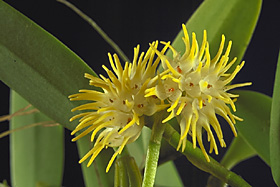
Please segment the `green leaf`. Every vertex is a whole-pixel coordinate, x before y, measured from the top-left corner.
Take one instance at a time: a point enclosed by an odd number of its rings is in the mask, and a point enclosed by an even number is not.
[[[272,174],[275,182],[279,187],[280,185],[280,144],[279,146],[280,140],[280,97],[279,99],[280,93],[280,52],[279,54],[276,73],[275,78],[273,95],[272,99],[271,118],[270,139],[270,158]]]
[[[225,34],[227,41],[232,40],[233,42],[233,46],[230,54],[230,58],[236,57],[241,60],[251,39],[253,32],[255,28],[260,11],[262,2],[262,0],[226,0],[228,1],[220,0],[208,0],[203,2],[188,21],[186,25],[189,33],[194,32],[196,33],[198,41],[202,42],[202,38],[203,30],[207,29],[207,38],[210,45],[210,53],[214,58],[219,47],[221,39],[221,35]],[[173,42],[172,46],[179,51],[184,52],[185,48],[184,44],[182,40],[183,32],[181,31],[177,36]],[[167,55],[171,55],[171,51],[169,51]]]
[[[235,114],[245,120],[242,122],[237,122],[236,126],[238,131],[238,135],[240,135],[257,153],[269,166],[270,164],[269,139],[270,121],[271,98],[263,94],[257,92],[251,91],[242,91],[240,90],[237,92],[240,96],[236,103],[237,110]]]
[[[0,0],[0,17],[6,19],[0,19],[0,80],[1,80],[42,112],[52,119],[71,130],[74,129],[75,123],[69,123],[69,118],[72,116],[71,109],[79,105],[79,102],[69,102],[68,95],[76,93],[79,89],[83,89],[89,88],[88,81],[83,77],[84,73],[95,74],[82,60],[64,45],[55,38],[40,27],[17,11],[12,8],[4,2]]]
[[[231,144],[227,150],[220,163],[226,168],[230,170],[236,165],[241,162],[252,157],[256,155],[256,151],[253,149],[251,147],[241,136],[238,136],[232,140]]]
[[[159,166],[157,172],[155,182],[156,186],[173,187],[175,186],[178,187],[184,186],[182,182],[178,172],[173,162],[171,161],[169,161]]]
[[[49,126],[51,127],[38,126],[11,133],[10,137],[11,155],[11,177],[13,186],[25,186],[34,187],[39,185],[42,186],[49,186],[58,187],[62,185],[62,181],[64,160],[64,127],[60,126]],[[52,121],[42,113],[38,112],[36,113],[14,117],[11,121],[11,129],[13,129],[40,122]],[[11,94],[11,114],[27,106],[29,103],[17,94],[16,92],[12,91]]]
[[[13,89],[34,106],[49,117],[72,131],[75,128],[77,121],[70,123],[69,119],[74,115],[71,111],[71,109],[81,104],[81,102],[69,102],[68,96],[77,92],[81,89],[92,89],[92,86],[89,87],[88,80],[83,77],[85,73],[96,75],[79,57],[54,37],[29,19],[2,1],[0,0],[0,17],[5,18],[0,20],[0,79],[6,84]],[[77,144],[80,151],[80,156],[82,156],[92,148],[86,138]],[[85,183],[90,186],[93,177],[89,177],[97,174],[91,169],[87,168],[82,164],[84,173]],[[97,170],[100,174],[105,172],[105,168],[101,167],[107,162],[106,157],[99,156],[96,160],[97,164]],[[102,174],[101,180],[104,185],[110,186],[110,180],[103,180],[103,176],[109,176]]]

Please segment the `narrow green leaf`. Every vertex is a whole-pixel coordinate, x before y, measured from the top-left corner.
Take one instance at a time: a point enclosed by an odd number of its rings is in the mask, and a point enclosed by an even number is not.
[[[44,186],[49,186],[58,187],[62,185],[62,181],[64,160],[64,127],[60,126],[49,126],[51,127],[38,126],[23,130],[12,133],[10,137],[11,155],[11,170],[12,186],[24,186],[35,187],[39,185]],[[40,122],[51,121],[51,120],[43,114],[38,112],[27,115],[19,116],[14,117],[11,121],[11,129],[13,129]],[[22,108],[26,107],[29,103],[17,94],[16,92],[12,91],[11,94],[11,114]]]
[[[72,116],[71,109],[78,105],[80,102],[71,102],[67,99],[68,95],[76,93],[80,89],[84,89],[89,88],[88,81],[83,77],[84,73],[95,74],[83,61],[63,44],[36,24],[11,7],[1,0],[0,1],[0,17],[6,19],[0,19],[0,80],[1,80],[46,115],[71,130],[73,130],[75,123],[69,123],[69,118]]]
[[[169,161],[159,166],[157,172],[155,181],[155,185],[158,186],[172,187],[177,186],[175,187],[180,187],[184,186],[182,182],[178,172],[173,162],[171,161]]]
[[[257,153],[269,166],[270,164],[269,139],[270,121],[271,98],[263,94],[251,91],[242,91],[240,90],[237,92],[240,96],[236,103],[237,110],[235,114],[245,120],[242,122],[237,122],[236,126],[239,134]]]
[[[280,141],[280,97],[279,99],[280,93],[280,52],[279,54],[276,73],[275,78],[273,95],[272,99],[271,118],[270,139],[270,158],[272,174],[275,182],[279,187],[280,185],[280,145],[279,147]]]
[[[230,54],[230,58],[236,57],[241,60],[251,39],[253,32],[255,28],[260,11],[262,2],[262,0],[226,0],[228,1],[220,0],[208,0],[203,2],[188,21],[186,25],[189,33],[194,32],[197,34],[198,41],[202,42],[202,38],[203,30],[207,29],[207,38],[210,45],[210,53],[214,58],[219,47],[221,39],[221,35],[225,34],[227,41],[232,40],[233,42],[233,46]],[[181,31],[177,36],[173,42],[173,47],[179,51],[184,52],[185,48],[184,44],[182,40],[183,32]],[[168,55],[171,55],[171,51],[169,51]]]

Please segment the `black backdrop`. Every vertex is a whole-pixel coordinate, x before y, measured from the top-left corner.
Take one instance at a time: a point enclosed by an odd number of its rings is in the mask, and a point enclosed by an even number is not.
[[[172,41],[183,24],[191,14],[189,12],[194,11],[201,1],[195,0],[187,0],[180,2],[162,1],[102,1],[86,0],[74,1],[71,1],[96,21],[103,29],[120,47],[128,56],[131,60],[133,53],[133,47],[141,43],[141,51],[146,50],[149,42],[156,40]],[[107,52],[114,52],[112,48],[85,22],[68,8],[54,0],[4,0],[9,4],[30,18],[59,39],[75,52],[93,68],[98,73],[105,73],[101,68],[101,64],[109,65],[107,58]],[[251,43],[243,59],[247,62],[241,73],[236,77],[236,82],[247,81],[252,81],[253,85],[248,89],[261,92],[271,96],[272,94],[274,76],[280,41],[280,35],[279,31],[280,17],[279,13],[280,7],[280,0],[264,0],[262,10],[258,24]],[[259,157],[255,157],[235,167],[233,170],[243,177],[253,186],[275,186],[269,168]],[[70,133],[67,129],[65,132],[65,148],[66,152],[65,159],[65,170],[63,182],[63,186],[84,186],[82,179],[82,175],[78,163],[78,156],[75,144],[70,141],[71,138]],[[9,137],[0,139],[0,181],[6,178],[10,184],[9,155]],[[185,171],[184,169],[189,163],[182,157],[176,160],[176,164],[181,172],[185,186],[189,186],[191,180],[198,180],[191,176],[195,173],[207,177],[205,173],[195,169],[191,171]],[[8,106],[9,88],[0,82],[1,96],[1,100],[0,115],[7,114],[9,109]],[[8,129],[8,123],[0,123],[0,132]],[[229,129],[225,129],[229,136],[226,141],[229,146],[232,136]],[[219,148],[220,156],[214,158],[219,159],[225,150]],[[205,183],[200,181],[200,186],[205,186]]]

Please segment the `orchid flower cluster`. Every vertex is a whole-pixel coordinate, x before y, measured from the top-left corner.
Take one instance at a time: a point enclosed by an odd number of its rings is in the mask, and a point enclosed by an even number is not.
[[[231,82],[244,65],[244,61],[237,65],[233,71],[229,73],[229,69],[235,64],[237,59],[229,60],[229,55],[232,44],[231,40],[227,46],[224,53],[225,40],[225,36],[223,35],[218,51],[215,57],[211,59],[206,31],[204,31],[202,45],[199,47],[196,37],[196,33],[192,33],[192,40],[190,40],[185,24],[183,24],[185,51],[182,55],[171,46],[170,42],[160,42],[164,45],[162,50],[158,50],[158,41],[152,43],[146,53],[139,53],[140,49],[139,44],[134,50],[134,57],[132,62],[126,62],[123,68],[117,55],[108,54],[112,71],[105,66],[102,66],[109,78],[100,75],[100,78],[85,73],[85,77],[89,79],[89,84],[103,90],[80,90],[79,93],[69,96],[71,101],[82,100],[90,101],[73,109],[72,111],[85,111],[71,118],[70,121],[80,118],[79,123],[71,134],[76,136],[73,141],[77,140],[90,133],[91,133],[91,141],[95,142],[93,147],[80,161],[80,163],[91,157],[87,165],[90,166],[97,156],[104,148],[113,147],[117,147],[105,171],[108,172],[117,155],[121,153],[126,144],[134,142],[139,136],[144,125],[144,116],[151,116],[165,109],[169,114],[167,118],[163,119],[162,123],[166,123],[176,116],[180,129],[181,136],[177,149],[185,150],[188,134],[192,139],[194,149],[198,143],[208,163],[210,160],[204,147],[202,136],[204,131],[206,131],[210,147],[209,152],[215,151],[218,154],[217,144],[212,131],[213,129],[219,141],[221,148],[226,146],[224,139],[221,126],[216,116],[222,116],[229,124],[235,136],[237,135],[235,127],[236,120],[242,121],[242,119],[234,115],[231,110],[235,112],[236,108],[234,103],[238,96],[227,91],[236,88],[251,85],[251,83],[243,83],[230,85]],[[174,53],[172,59],[165,55],[168,48]],[[156,71],[160,61],[164,70],[160,73]]]

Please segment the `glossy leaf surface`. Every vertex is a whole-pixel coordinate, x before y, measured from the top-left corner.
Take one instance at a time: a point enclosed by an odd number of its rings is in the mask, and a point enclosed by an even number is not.
[[[228,149],[221,161],[220,163],[226,168],[230,170],[239,163],[256,155],[256,151],[246,142],[245,141],[241,136],[238,136],[232,140],[231,144]]]
[[[279,147],[280,139],[280,89],[280,52],[279,54],[276,73],[274,85],[273,95],[272,99],[271,118],[270,139],[270,157],[272,173],[275,182],[279,187],[280,185],[280,145]]]
[[[237,110],[235,114],[245,120],[242,122],[237,122],[236,126],[239,134],[257,153],[268,165],[270,165],[269,142],[270,119],[271,103],[271,98],[263,94],[251,91],[240,91],[236,92],[240,95],[236,103]]]
[[[37,126],[15,132],[10,135],[11,165],[11,177],[13,186],[28,186],[32,187],[43,186],[61,186],[62,184],[63,169],[64,163],[64,128],[60,125],[58,126]],[[14,129],[41,122],[53,121],[41,113],[37,112],[37,113],[14,117],[11,121],[11,129]],[[12,91],[11,96],[11,114],[27,106],[29,103],[16,93],[17,92]],[[54,122],[50,122],[50,124],[54,124]]]
[[[0,17],[6,19],[0,19],[0,79],[11,88],[13,89],[37,108],[49,117],[73,131],[74,123],[70,125],[69,120],[72,115],[71,109],[77,105],[77,102],[69,102],[68,95],[76,93],[80,89],[85,88],[89,88],[88,81],[83,76],[85,72],[95,74],[82,60],[64,45],[51,35],[36,24],[2,1],[0,1]]]

